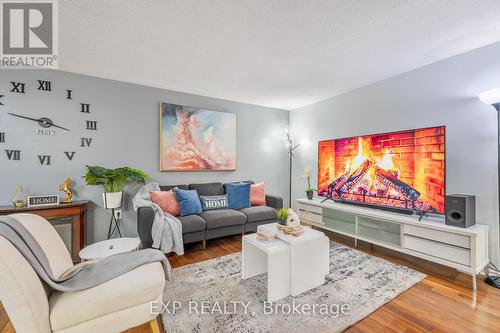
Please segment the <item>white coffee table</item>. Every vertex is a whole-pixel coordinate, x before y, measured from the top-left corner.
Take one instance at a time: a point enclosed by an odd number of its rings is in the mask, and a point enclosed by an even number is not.
[[[268,294],[267,301],[275,301],[284,298],[290,294],[290,262],[289,245],[278,239],[267,241],[262,241],[258,239],[256,234],[250,234],[243,237],[242,248],[242,279],[246,279],[264,273],[268,272],[267,292]]]
[[[329,239],[323,232],[310,228],[306,227],[303,233],[299,236],[294,236],[288,235],[278,230],[277,223],[269,223],[271,224],[259,225],[258,230],[266,230],[270,232],[276,233],[278,239],[286,243],[290,246],[290,294],[294,296],[298,295],[325,283],[325,276],[329,274]]]
[[[244,235],[242,245],[242,278],[245,279],[267,272],[268,276],[268,301],[275,301],[291,295],[296,296],[304,292],[319,286],[325,283],[325,277],[329,272],[329,239],[321,232],[313,229],[307,228],[301,236],[297,237],[287,235],[277,230],[277,225],[273,223],[259,226],[258,228],[276,232],[277,239],[270,241],[262,241],[258,239],[256,234]]]
[[[82,260],[90,260],[101,259],[115,254],[134,251],[138,248],[140,244],[140,240],[137,238],[117,238],[115,239],[111,239],[95,243],[84,248],[79,252],[79,255]]]

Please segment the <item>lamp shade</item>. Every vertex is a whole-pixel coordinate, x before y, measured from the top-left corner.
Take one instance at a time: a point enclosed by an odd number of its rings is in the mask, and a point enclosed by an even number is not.
[[[499,104],[500,102],[500,88],[490,90],[486,91],[479,94],[479,98],[482,102],[486,104],[491,105]]]

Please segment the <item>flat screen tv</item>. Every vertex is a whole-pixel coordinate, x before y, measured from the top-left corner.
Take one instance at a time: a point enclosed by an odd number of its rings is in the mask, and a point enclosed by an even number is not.
[[[340,202],[362,205],[407,212],[422,212],[440,214],[444,214],[445,184],[445,126],[410,130],[321,141],[318,144],[318,194]]]

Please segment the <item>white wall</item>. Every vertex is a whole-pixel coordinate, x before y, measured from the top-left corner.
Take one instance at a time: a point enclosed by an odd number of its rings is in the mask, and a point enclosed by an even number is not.
[[[293,198],[304,197],[304,182],[299,177],[305,166],[311,166],[317,173],[317,141],[351,136],[440,125],[446,125],[446,189],[448,194],[456,193],[473,194],[477,196],[477,223],[490,225],[490,258],[497,266],[499,262],[499,228],[497,170],[497,123],[496,112],[493,107],[482,104],[477,97],[481,91],[500,86],[500,42],[491,45],[420,68],[350,92],[292,111],[290,122],[291,131],[299,141],[306,139],[310,142],[309,146],[298,150],[294,161],[293,188]],[[315,185],[317,180],[315,175],[313,180]]]

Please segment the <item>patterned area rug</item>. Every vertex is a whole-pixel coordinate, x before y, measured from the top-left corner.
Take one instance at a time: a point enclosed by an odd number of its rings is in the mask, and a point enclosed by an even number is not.
[[[415,284],[425,278],[424,274],[403,266],[396,265],[381,259],[333,242],[330,243],[330,273],[326,278],[325,284],[296,297],[288,297],[274,303],[266,302],[267,286],[267,275],[263,274],[246,280],[241,280],[241,253],[234,254],[174,269],[171,280],[167,281],[164,293],[164,311],[162,318],[167,332],[300,332],[340,332],[359,321]]]

